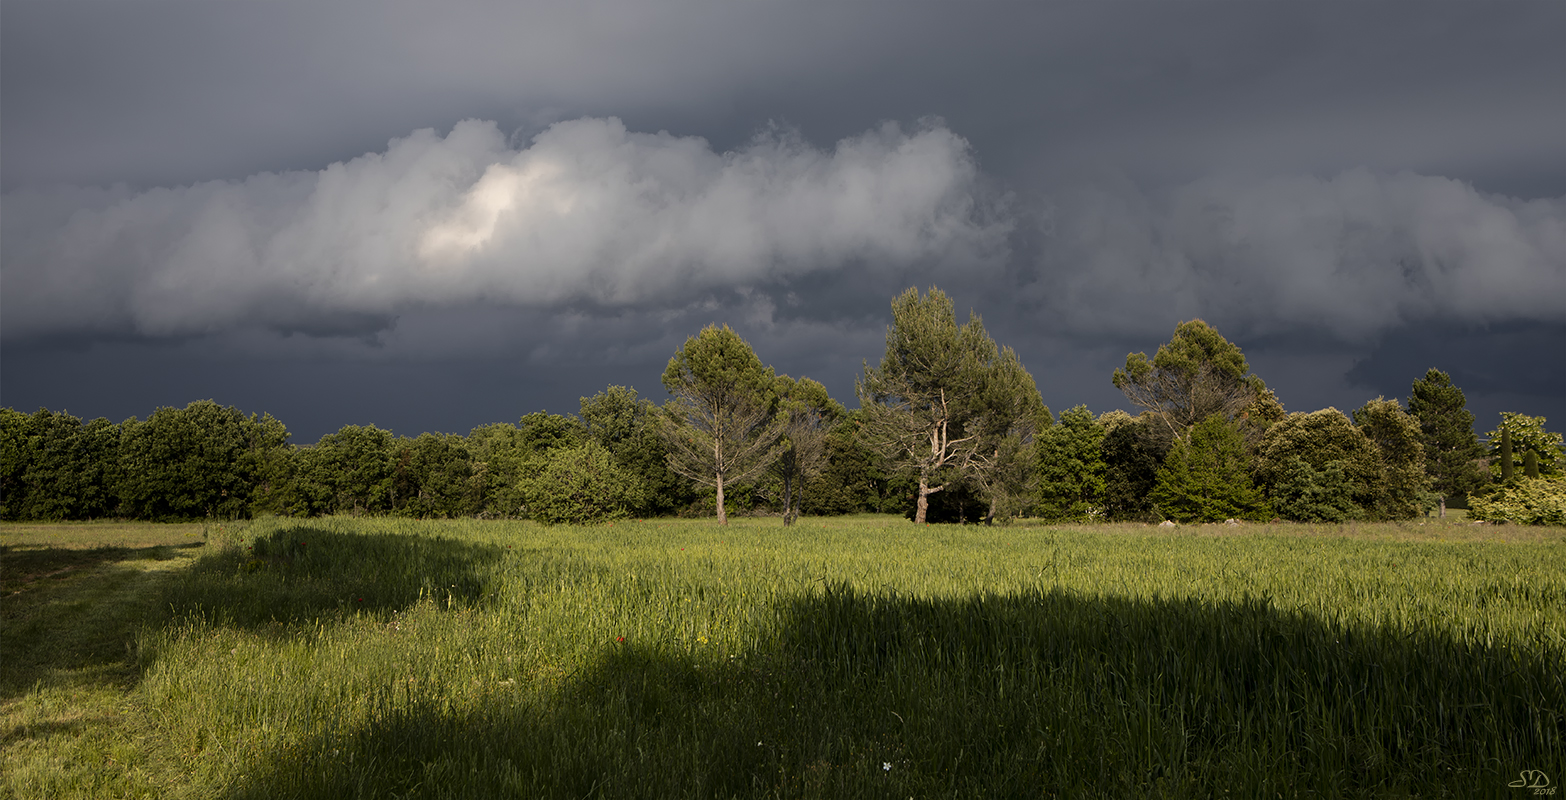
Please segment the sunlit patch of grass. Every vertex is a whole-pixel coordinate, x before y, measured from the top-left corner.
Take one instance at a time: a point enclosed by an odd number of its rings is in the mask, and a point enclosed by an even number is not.
[[[858,517],[781,526],[777,520],[655,520],[585,528],[509,522],[348,519],[260,521],[201,548],[202,558],[113,562],[126,582],[89,597],[86,583],[68,584],[84,607],[130,599],[97,630],[135,630],[129,647],[113,655],[79,646],[39,651],[32,674],[102,667],[113,673],[34,685],[7,700],[4,771],[18,796],[182,795],[252,797],[521,796],[1338,796],[1499,794],[1521,768],[1560,774],[1566,754],[1566,533],[1441,524],[1321,526],[1106,526],[916,527],[896,517]],[[127,565],[179,567],[155,573]]]

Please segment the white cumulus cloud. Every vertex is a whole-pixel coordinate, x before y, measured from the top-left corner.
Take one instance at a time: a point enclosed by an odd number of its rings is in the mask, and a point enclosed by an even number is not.
[[[555,124],[516,150],[493,122],[465,120],[443,137],[428,128],[391,142],[387,149],[319,170],[276,173],[144,191],[65,187],[8,193],[3,200],[3,326],[7,338],[43,334],[198,335],[251,326],[322,333],[372,331],[403,310],[483,304],[541,308],[571,304],[637,308],[677,307],[710,290],[781,284],[813,272],[851,268],[896,271],[910,266],[996,264],[1004,255],[1008,224],[988,211],[968,143],[938,122],[909,131],[890,123],[822,150],[786,130],[768,130],[734,152],[715,152],[703,138],[630,132],[615,118],[586,118]]]

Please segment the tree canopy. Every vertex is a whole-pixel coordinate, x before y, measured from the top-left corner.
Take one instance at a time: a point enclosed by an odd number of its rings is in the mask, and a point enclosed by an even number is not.
[[[1498,479],[1502,473],[1501,444],[1503,431],[1509,433],[1511,448],[1511,465],[1513,469],[1521,468],[1528,452],[1536,453],[1539,477],[1549,478],[1561,476],[1566,470],[1566,449],[1563,445],[1563,434],[1548,432],[1545,427],[1546,418],[1511,412],[1501,412],[1502,419],[1499,425],[1487,435],[1493,461],[1491,470]]]
[[[1175,440],[1158,472],[1153,497],[1159,510],[1168,518],[1184,522],[1215,522],[1232,518],[1264,520],[1271,516],[1272,511],[1262,493],[1252,482],[1244,440],[1236,426],[1217,412],[1192,427],[1189,437]]]
[[[803,488],[806,481],[819,475],[827,465],[827,435],[831,427],[846,415],[846,410],[831,397],[823,385],[809,378],[794,379],[786,375],[777,377],[773,390],[777,400],[779,418],[782,423],[782,448],[770,469],[781,485],[781,501],[785,526],[790,525],[798,517],[803,500]]]
[[[1404,519],[1414,517],[1425,509],[1428,490],[1419,422],[1403,410],[1396,400],[1376,398],[1353,412],[1354,423],[1375,448],[1378,456],[1378,472],[1371,509],[1374,516],[1383,519]]]
[[[1142,352],[1128,354],[1124,368],[1115,370],[1111,381],[1135,405],[1159,415],[1174,436],[1183,437],[1190,428],[1213,414],[1218,414],[1227,420],[1241,415],[1267,389],[1263,381],[1251,373],[1240,348],[1227,340],[1202,319],[1178,323],[1171,341],[1159,347],[1151,360]]]
[[[964,326],[957,323],[951,298],[933,286],[925,296],[912,287],[892,301],[893,322],[887,329],[885,353],[878,368],[867,365],[855,388],[863,411],[862,432],[867,443],[885,457],[890,464],[915,476],[918,482],[914,522],[925,523],[930,495],[971,474],[983,431],[976,423],[985,409],[986,393],[991,372],[1000,352],[975,313]]]
[[[1061,413],[1058,422],[1040,433],[1037,442],[1037,464],[1038,502],[1035,511],[1043,518],[1049,520],[1085,520],[1102,513],[1102,498],[1106,468],[1101,449],[1106,430],[1085,406],[1079,405]]]
[[[668,451],[668,468],[694,481],[716,488],[718,523],[727,524],[724,493],[726,484],[753,479],[773,463],[781,447],[779,441],[786,423],[774,415],[773,370],[764,366],[746,341],[727,326],[707,326],[696,336],[690,337],[670,361],[661,381],[673,398],[666,404],[663,431]]]
[[[1484,453],[1474,429],[1474,416],[1466,407],[1466,399],[1462,390],[1453,384],[1447,373],[1431,368],[1424,377],[1413,383],[1408,403],[1408,413],[1418,420],[1426,471],[1430,478],[1432,490],[1444,497],[1467,495],[1481,488],[1488,480],[1483,464]]]

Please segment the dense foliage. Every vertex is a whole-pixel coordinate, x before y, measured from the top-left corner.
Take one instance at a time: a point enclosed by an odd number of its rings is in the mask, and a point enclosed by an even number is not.
[[[1105,462],[1101,446],[1105,437],[1105,429],[1085,406],[1078,406],[1062,412],[1057,424],[1042,431],[1037,441],[1039,500],[1036,515],[1049,520],[1087,520],[1102,515],[1101,503],[1105,487]]]
[[[1421,443],[1432,490],[1442,497],[1460,497],[1478,490],[1488,482],[1488,475],[1483,465],[1484,451],[1474,430],[1474,416],[1466,408],[1466,400],[1463,391],[1454,385],[1447,373],[1431,368],[1423,378],[1413,383],[1408,405],[1408,413],[1419,421]]]
[[[638,476],[616,463],[607,449],[592,439],[580,445],[553,449],[537,474],[523,482],[521,491],[531,518],[547,524],[604,522],[628,517],[631,511],[641,506],[644,491]]]
[[[1475,497],[1470,504],[1470,517],[1477,520],[1545,525],[1566,525],[1566,479],[1558,478],[1553,479],[1524,477],[1516,480],[1485,497]]]
[[[1183,522],[1214,522],[1232,519],[1265,520],[1273,515],[1262,493],[1252,484],[1244,441],[1237,427],[1218,413],[1214,413],[1193,427],[1186,438],[1175,440],[1156,476],[1153,499],[1165,516]]]
[[[1153,358],[1133,352],[1111,378],[1141,414],[1071,408],[1056,423],[1015,351],[992,340],[976,313],[959,325],[951,298],[933,287],[926,295],[912,288],[892,300],[885,354],[855,385],[861,408],[847,411],[817,380],[776,375],[743,338],[726,326],[707,326],[674,354],[662,379],[672,398],[661,406],[620,385],[582,399],[577,416],[538,411],[462,434],[426,433],[410,438],[370,425],[348,425],[310,445],[293,445],[282,421],[204,400],[116,423],[42,409],[31,414],[0,408],[0,519],[233,519],[253,516],[386,515],[426,518],[531,518],[551,522],[588,522],[630,517],[766,514],[791,524],[800,514],[900,513],[917,522],[1005,522],[1024,515],[1059,521],[1194,521],[1277,516],[1300,523],[1406,519],[1466,494],[1482,520],[1553,521],[1551,493],[1566,469],[1562,435],[1545,430],[1545,419],[1507,411],[1488,437],[1489,471],[1462,393],[1439,369],[1414,382],[1406,410],[1396,399],[1375,398],[1348,415],[1331,408],[1293,415],[1249,368],[1241,350],[1200,319],[1181,323]]]
[[[1492,459],[1491,470],[1494,477],[1503,478],[1503,466],[1509,464],[1514,471],[1522,471],[1527,453],[1534,453],[1537,461],[1537,470],[1540,477],[1556,477],[1566,473],[1566,445],[1561,434],[1546,430],[1544,417],[1503,411],[1501,423],[1487,435]],[[1508,434],[1510,442],[1510,458],[1503,459],[1502,441],[1503,433]]]

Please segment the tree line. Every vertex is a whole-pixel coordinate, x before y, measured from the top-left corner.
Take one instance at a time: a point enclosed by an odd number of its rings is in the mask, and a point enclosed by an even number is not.
[[[1507,412],[1482,445],[1461,390],[1435,368],[1413,383],[1407,406],[1379,397],[1346,414],[1334,409],[1289,414],[1235,346],[1202,320],[1183,322],[1152,357],[1134,352],[1110,378],[1138,412],[1112,411],[1095,416],[1081,405],[1053,416],[1015,352],[994,342],[975,313],[959,324],[951,298],[934,288],[923,294],[912,288],[894,299],[883,358],[864,367],[855,387],[859,408],[849,411],[813,379],[777,375],[727,326],[710,326],[687,340],[671,359],[661,381],[671,398],[660,406],[619,385],[582,399],[575,416],[538,412],[468,432],[400,437],[374,426],[349,425],[311,445],[294,446],[282,421],[206,401],[156,410],[145,420],[84,422],[64,412],[0,410],[0,516],[7,520],[236,518],[257,515],[387,514],[420,517],[529,518],[552,524],[673,515],[773,514],[789,524],[800,515],[899,511],[917,522],[1003,522],[1024,514],[1059,521],[1281,519],[1329,522],[1403,519],[1467,499],[1475,517],[1566,524],[1566,449],[1540,418]]]

